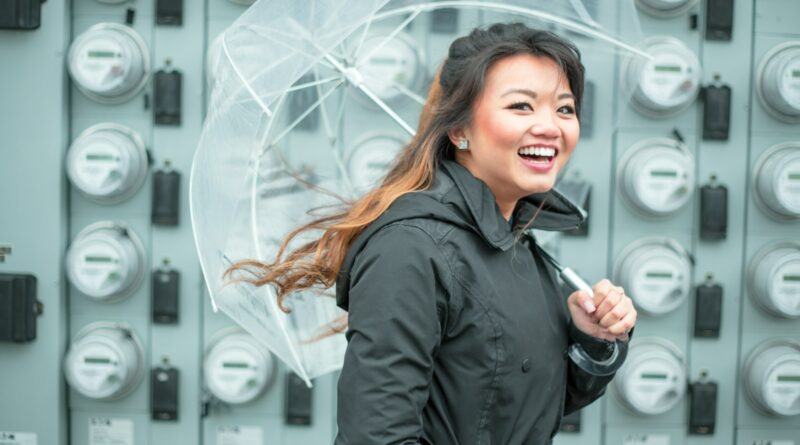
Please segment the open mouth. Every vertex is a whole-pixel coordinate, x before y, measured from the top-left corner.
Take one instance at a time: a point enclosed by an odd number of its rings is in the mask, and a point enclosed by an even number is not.
[[[546,146],[538,145],[536,146],[531,146],[520,148],[518,151],[518,155],[524,159],[530,162],[546,164],[550,163],[558,154],[558,150],[552,146]]]

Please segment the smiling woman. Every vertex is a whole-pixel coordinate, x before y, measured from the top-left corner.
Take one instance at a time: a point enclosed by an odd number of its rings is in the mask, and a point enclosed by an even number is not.
[[[494,193],[503,216],[509,219],[518,200],[533,193],[546,192],[554,186],[558,173],[568,160],[579,138],[580,128],[576,112],[576,99],[560,67],[550,58],[528,54],[518,54],[499,60],[488,70],[485,88],[473,107],[473,119],[470,125],[448,132],[452,142],[462,139],[469,141],[470,149],[456,152],[456,161],[467,168],[475,177],[484,181]]]
[[[593,287],[594,297],[583,291],[572,292],[565,302],[552,270],[527,229],[568,230],[582,224],[586,214],[552,188],[577,143],[584,71],[577,48],[557,35],[518,24],[495,24],[454,41],[428,95],[415,138],[402,150],[382,184],[338,214],[317,220],[290,233],[272,264],[244,261],[229,269],[239,280],[276,287],[280,302],[295,290],[336,285],[337,304],[348,312],[347,330],[348,345],[338,387],[338,444],[546,444],[557,431],[562,415],[580,409],[602,395],[612,376],[591,375],[566,358],[565,350],[577,342],[593,360],[602,361],[612,355],[614,339],[627,349],[627,333],[635,324],[636,312],[622,289],[603,279]],[[284,256],[287,244],[300,233],[321,229],[321,236]]]

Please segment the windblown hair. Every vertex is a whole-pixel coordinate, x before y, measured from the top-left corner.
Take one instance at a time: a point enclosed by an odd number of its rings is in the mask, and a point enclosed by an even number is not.
[[[550,32],[532,29],[521,23],[491,25],[485,29],[477,28],[468,35],[457,39],[451,44],[448,55],[434,78],[421,114],[416,134],[400,153],[380,185],[338,213],[317,219],[290,232],[282,242],[273,262],[265,263],[254,260],[245,260],[234,264],[225,273],[225,278],[230,278],[238,270],[246,273],[234,275],[235,281],[244,281],[257,286],[270,285],[275,287],[279,305],[285,312],[284,299],[291,293],[312,288],[331,288],[335,283],[349,246],[366,227],[378,218],[400,197],[408,193],[427,189],[432,185],[437,168],[443,159],[454,159],[455,148],[447,135],[449,131],[467,126],[472,120],[473,105],[483,90],[488,70],[498,60],[515,54],[528,54],[549,58],[557,64],[566,77],[575,99],[576,113],[579,117],[584,83],[584,70],[578,49],[570,42]],[[322,231],[321,236],[286,254],[287,246],[299,235],[309,231]],[[347,324],[343,321],[334,330],[342,330]]]

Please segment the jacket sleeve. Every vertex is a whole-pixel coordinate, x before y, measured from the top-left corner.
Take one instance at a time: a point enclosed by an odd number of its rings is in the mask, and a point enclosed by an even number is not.
[[[445,286],[447,279],[440,273],[445,265],[437,247],[426,233],[415,227],[397,224],[384,227],[370,239],[364,250],[359,253],[353,266],[349,293],[347,347],[338,385],[337,414],[338,432],[335,445],[407,445],[420,444],[423,431],[422,411],[428,399],[434,359],[440,343]]]
[[[588,405],[604,394],[607,385],[613,378],[615,374],[607,376],[595,376],[584,371],[568,358],[567,383],[565,402],[563,415],[567,415]],[[613,343],[593,337],[579,330],[570,319],[569,328],[570,343],[579,343],[590,357],[597,360],[603,360],[609,358],[613,351]],[[629,342],[623,342],[620,347],[627,348]],[[629,335],[629,341],[633,331]]]

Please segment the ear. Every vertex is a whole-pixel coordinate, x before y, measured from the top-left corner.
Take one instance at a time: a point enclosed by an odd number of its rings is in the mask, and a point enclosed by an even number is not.
[[[469,139],[466,133],[466,130],[462,128],[457,128],[459,129],[454,129],[447,132],[449,139],[453,145],[457,147],[461,139],[465,138]]]

